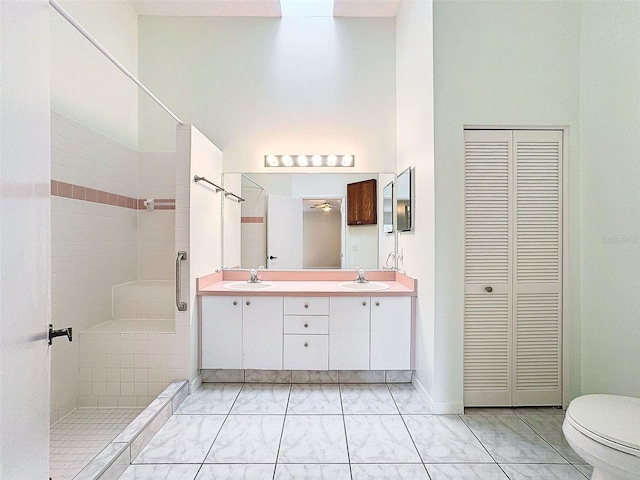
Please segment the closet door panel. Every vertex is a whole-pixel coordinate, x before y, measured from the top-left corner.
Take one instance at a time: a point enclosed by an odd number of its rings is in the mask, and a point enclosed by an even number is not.
[[[511,260],[510,181],[511,131],[465,131],[465,241],[464,248],[465,270],[464,385],[464,401],[467,406],[500,406],[511,405],[511,325],[509,318],[511,307],[510,300]]]
[[[562,131],[514,131],[515,193],[515,223],[514,322],[514,352],[513,405],[558,405],[562,404],[561,379],[561,349],[562,207]]]
[[[511,353],[511,332],[509,314],[509,296],[506,290],[489,293],[485,291],[471,288],[465,291],[465,301],[464,350],[465,354],[464,369],[464,406],[511,406],[510,374],[509,369]]]

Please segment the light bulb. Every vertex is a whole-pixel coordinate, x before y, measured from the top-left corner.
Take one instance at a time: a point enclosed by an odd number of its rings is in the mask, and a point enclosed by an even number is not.
[[[322,165],[322,157],[319,155],[313,155],[312,158],[312,164],[314,167],[318,167]]]
[[[276,156],[274,155],[268,155],[266,159],[267,159],[268,164],[273,167],[277,166],[278,164],[278,160]]]
[[[342,163],[341,161],[342,166],[347,167],[352,165],[353,157],[352,155],[346,155],[342,157]]]
[[[332,210],[332,207],[330,205],[326,205],[321,209],[326,212],[327,212]]]
[[[298,155],[297,158],[297,162],[298,166],[303,167],[309,166],[308,165],[308,159],[306,155]]]
[[[334,167],[332,166],[336,166],[337,162],[337,156],[335,155],[329,155],[327,159],[327,166]]]
[[[284,165],[284,166],[289,167],[293,166],[293,160],[291,156],[289,155],[285,155],[282,157],[282,161]]]

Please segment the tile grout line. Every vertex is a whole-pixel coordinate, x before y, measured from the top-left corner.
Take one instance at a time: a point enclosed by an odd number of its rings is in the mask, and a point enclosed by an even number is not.
[[[495,465],[497,465],[506,477],[507,479],[510,478],[504,470],[496,460],[494,456],[491,454],[485,445],[463,418],[462,417],[466,414],[462,413],[457,415],[463,423],[480,444],[490,457],[493,461]]]
[[[342,421],[343,421],[343,426],[345,434],[345,439],[349,471],[350,476],[351,480],[353,480],[353,474],[350,453],[348,438],[346,425],[346,421],[344,412],[344,408],[342,398],[342,384],[338,383],[338,390],[340,401]],[[338,379],[339,382],[339,376]]]
[[[287,398],[287,403],[285,407],[283,422],[280,438],[277,451],[274,465],[273,480],[275,480],[276,470],[277,472],[278,460],[283,436],[286,423],[287,413],[291,395],[291,383],[289,383],[289,392]]]
[[[423,459],[419,449],[418,449],[414,439],[408,426],[401,411],[388,383],[385,383],[388,391],[398,411],[400,417],[404,425],[418,455],[421,461],[423,467],[426,473],[428,478],[431,479],[431,476],[429,472]]]
[[[196,478],[202,468],[205,464],[207,458],[211,451],[227,420],[231,414],[231,412],[240,394],[244,388],[245,383],[243,383],[235,397],[226,415],[224,420],[221,425],[212,443],[204,457],[204,458],[196,475]]]

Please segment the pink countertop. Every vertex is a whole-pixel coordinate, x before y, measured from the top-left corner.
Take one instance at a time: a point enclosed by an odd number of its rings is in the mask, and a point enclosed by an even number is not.
[[[225,271],[199,278],[197,284],[197,295],[256,296],[410,296],[416,296],[416,280],[412,278],[394,271],[375,271],[367,272],[366,276],[368,280],[384,283],[390,285],[388,289],[376,291],[354,291],[343,288],[340,284],[354,279],[357,274],[352,271],[273,271],[261,270],[259,276],[263,281],[273,283],[273,286],[258,290],[232,290],[224,287],[225,284],[235,283],[247,280],[248,271]]]

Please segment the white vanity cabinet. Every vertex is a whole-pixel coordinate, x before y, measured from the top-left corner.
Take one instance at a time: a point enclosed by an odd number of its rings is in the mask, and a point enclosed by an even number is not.
[[[412,298],[408,296],[311,296],[210,296],[201,298],[201,369],[317,370],[410,370],[412,365]]]
[[[328,370],[329,337],[329,297],[284,297],[284,368],[288,370]]]
[[[411,370],[412,301],[410,297],[371,297],[370,350],[370,370]]]
[[[201,369],[282,369],[283,327],[283,306],[282,297],[254,297],[202,296],[201,352]]]
[[[201,368],[222,369],[243,369],[242,347],[243,337],[243,318],[242,297],[218,296],[203,296],[201,302]]]
[[[243,327],[242,341],[243,363],[243,369],[260,369],[279,370],[283,368],[283,297],[260,296],[258,297],[243,297],[243,319],[242,323]]]
[[[332,297],[330,303],[329,353],[329,370],[369,370],[370,304],[371,297]]]

